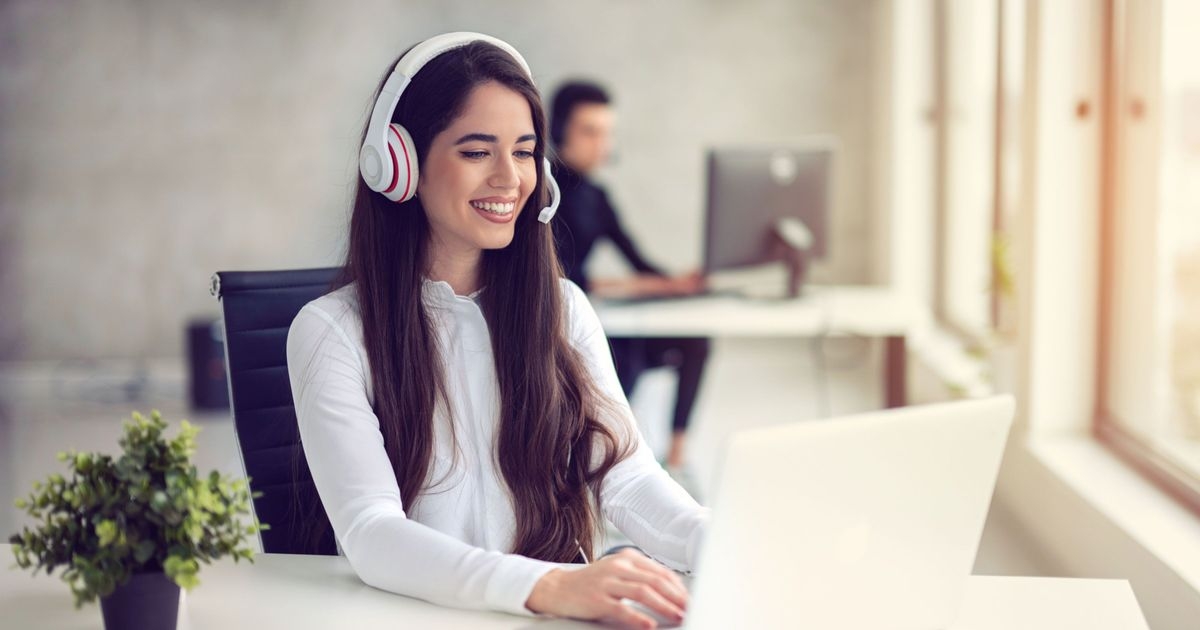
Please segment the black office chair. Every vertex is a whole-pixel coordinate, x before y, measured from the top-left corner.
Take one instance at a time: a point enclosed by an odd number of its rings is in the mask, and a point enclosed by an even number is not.
[[[224,271],[213,274],[211,292],[221,303],[223,313],[226,365],[235,434],[251,490],[263,493],[253,501],[257,518],[271,527],[260,534],[264,552],[275,553],[337,555],[333,533],[319,499],[301,447],[286,362],[286,340],[289,327],[300,309],[308,302],[330,291],[339,268],[323,268],[279,271]]]

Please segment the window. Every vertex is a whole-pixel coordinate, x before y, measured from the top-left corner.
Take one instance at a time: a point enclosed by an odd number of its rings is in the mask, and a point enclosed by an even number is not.
[[[1195,25],[1200,23],[1200,4],[1192,0],[1159,0],[1155,2],[1109,2],[1108,98],[1105,155],[1106,168],[1102,244],[1101,350],[1097,434],[1195,510],[1200,513],[1200,63],[1200,38],[1196,38]]]
[[[937,43],[934,71],[937,119],[936,162],[936,252],[933,305],[939,320],[981,350],[996,343],[1014,342],[1015,302],[1011,253],[1011,232],[1020,199],[1022,122],[1020,118],[1025,76],[1025,2],[1018,0],[996,0],[964,3],[951,0],[934,0],[934,31]]]
[[[964,3],[951,0],[941,0],[937,6],[937,30],[941,49],[936,70],[940,119],[938,145],[938,240],[940,244],[935,301],[939,318],[970,339],[982,339],[993,326],[992,260],[993,244],[998,226],[997,165],[999,122],[997,100],[1001,1]]]

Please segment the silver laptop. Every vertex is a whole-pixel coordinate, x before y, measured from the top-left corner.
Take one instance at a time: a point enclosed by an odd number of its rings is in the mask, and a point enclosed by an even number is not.
[[[897,630],[946,628],[953,622],[975,557],[1015,409],[1012,396],[904,408],[737,433],[728,445],[713,499],[713,519],[701,551],[685,626],[690,630],[742,628],[788,628]]]

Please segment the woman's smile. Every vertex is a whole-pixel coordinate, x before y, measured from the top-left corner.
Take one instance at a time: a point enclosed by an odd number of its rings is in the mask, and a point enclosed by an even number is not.
[[[490,221],[497,223],[508,223],[514,218],[517,202],[517,198],[493,197],[478,199],[470,201],[469,204],[481,215]]]

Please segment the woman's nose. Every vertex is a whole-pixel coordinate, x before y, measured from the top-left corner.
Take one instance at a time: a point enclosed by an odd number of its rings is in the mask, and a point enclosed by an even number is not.
[[[519,171],[514,158],[510,157],[503,157],[497,161],[497,164],[489,180],[489,184],[493,187],[506,189],[517,188],[520,182]]]

